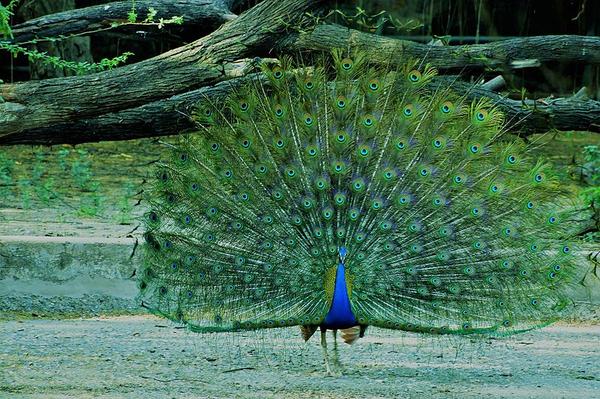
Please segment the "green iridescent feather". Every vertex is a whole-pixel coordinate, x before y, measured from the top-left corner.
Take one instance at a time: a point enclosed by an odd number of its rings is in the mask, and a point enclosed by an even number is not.
[[[338,248],[347,247],[346,265],[352,310],[360,324],[432,334],[509,334],[548,324],[565,314],[570,305],[568,290],[576,274],[575,243],[570,237],[572,204],[562,191],[562,184],[547,164],[532,157],[521,142],[504,132],[504,115],[488,100],[468,101],[450,88],[428,88],[436,69],[412,60],[399,69],[385,70],[371,64],[361,53],[351,58],[336,50],[331,60],[312,68],[298,68],[287,58],[274,68],[263,67],[266,83],[257,81],[240,90],[223,104],[200,103],[196,117],[203,130],[183,137],[159,165],[147,197],[145,265],[139,282],[143,304],[157,313],[190,326],[194,331],[228,331],[297,325],[319,325],[330,308],[333,287],[331,270],[338,262]]]

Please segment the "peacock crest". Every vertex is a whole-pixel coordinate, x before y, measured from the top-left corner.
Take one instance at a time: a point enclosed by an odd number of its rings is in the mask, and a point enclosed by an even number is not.
[[[431,85],[437,72],[432,66],[414,59],[393,70],[371,64],[366,54],[337,51],[313,67],[297,66],[287,57],[274,66],[262,65],[261,76],[219,104],[200,103],[195,117],[202,130],[170,145],[169,158],[160,162],[147,197],[150,209],[145,216],[145,266],[140,279],[141,299],[147,308],[198,331],[228,331],[290,326],[337,329],[351,327],[327,320],[353,320],[364,329],[368,325],[407,331],[436,334],[509,334],[548,324],[563,315],[570,303],[568,288],[576,274],[576,243],[569,237],[573,205],[565,195],[561,181],[544,160],[533,158],[520,140],[505,132],[503,114],[489,99],[471,101],[448,86]],[[330,319],[340,295],[346,295],[346,317]]]

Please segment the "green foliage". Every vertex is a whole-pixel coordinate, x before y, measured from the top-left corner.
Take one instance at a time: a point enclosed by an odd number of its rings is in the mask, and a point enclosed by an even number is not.
[[[105,58],[97,62],[92,63],[88,62],[78,62],[66,60],[58,56],[52,56],[30,47],[40,43],[56,43],[72,37],[84,35],[92,32],[82,32],[74,35],[40,38],[17,44],[6,39],[12,39],[12,31],[10,25],[10,18],[13,9],[20,0],[12,0],[7,7],[0,5],[0,33],[5,40],[0,40],[0,49],[8,52],[15,57],[20,56],[24,56],[28,58],[30,62],[74,72],[78,75],[103,71],[112,69],[126,62],[133,53],[127,52],[112,58]],[[168,18],[160,18],[156,22],[157,10],[151,6],[148,11],[146,18],[139,23],[136,11],[135,1],[132,1],[132,7],[127,16],[127,23],[133,24],[148,25],[156,26],[160,29],[167,25],[174,24],[179,25],[183,23],[183,16],[175,16]],[[125,23],[115,22],[108,28],[101,28],[93,32],[116,28]]]
[[[72,71],[78,74],[92,73],[114,68],[121,64],[126,62],[133,53],[129,52],[124,53],[111,59],[105,58],[96,63],[68,61],[56,56],[51,56],[46,53],[26,48],[21,45],[0,41],[0,50],[4,50],[9,52],[15,57],[22,55],[27,57],[32,62],[36,62],[44,65],[48,65],[57,68]],[[48,38],[43,41],[53,42],[65,39],[62,37],[60,38]],[[32,40],[27,44],[36,44],[42,40]]]
[[[12,12],[16,6],[21,0],[11,0],[7,6],[0,5],[0,34],[5,38],[12,38],[12,31],[10,25],[10,18],[13,14]]]

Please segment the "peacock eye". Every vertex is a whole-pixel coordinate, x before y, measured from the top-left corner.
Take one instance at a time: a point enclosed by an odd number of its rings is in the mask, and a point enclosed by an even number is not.
[[[512,155],[508,156],[507,159],[508,163],[513,164],[516,162],[516,157]]]
[[[308,81],[305,83],[305,87],[310,90],[311,89],[315,86],[314,85],[312,81]]]
[[[470,152],[474,154],[478,153],[479,151],[479,147],[476,145],[471,145],[470,148]]]
[[[244,102],[240,103],[240,108],[242,111],[246,111],[249,107],[248,103]]]
[[[283,77],[283,70],[282,72],[281,68],[275,68],[273,72],[273,76],[277,79],[279,79]]]
[[[409,80],[413,83],[417,83],[421,79],[421,75],[422,76],[420,72],[416,70],[414,70],[410,72],[408,76]]]
[[[379,86],[377,83],[378,82],[372,82],[369,84],[369,88],[373,91],[374,91],[378,90]]]
[[[341,64],[343,69],[347,71],[351,69],[353,65],[353,63],[351,59],[347,58],[343,60],[342,59],[342,64]]]
[[[488,111],[483,109],[484,110],[480,110],[475,113],[475,118],[478,122],[482,122],[486,119],[488,115]]]

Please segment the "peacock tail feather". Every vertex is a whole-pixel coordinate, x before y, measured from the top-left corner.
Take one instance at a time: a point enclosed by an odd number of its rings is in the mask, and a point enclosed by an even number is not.
[[[408,331],[438,334],[509,334],[547,324],[562,316],[571,302],[567,291],[576,274],[575,243],[569,238],[573,205],[566,196],[560,180],[543,160],[533,158],[521,142],[504,132],[504,114],[488,100],[469,101],[449,87],[429,88],[437,70],[417,60],[394,70],[371,65],[365,53],[349,57],[335,50],[331,58],[312,68],[296,68],[288,57],[273,67],[261,67],[266,80],[257,80],[232,95],[224,104],[201,103],[196,116],[202,132],[183,136],[178,144],[170,144],[170,157],[159,164],[147,197],[151,209],[145,216],[145,265],[139,281],[142,303],[156,313],[188,325],[193,331],[229,331],[298,325],[321,325],[332,304],[340,248],[345,248],[346,286],[353,313],[360,324]]]

